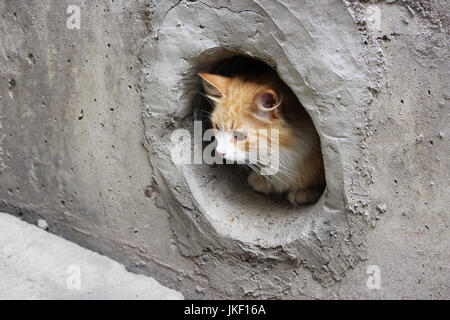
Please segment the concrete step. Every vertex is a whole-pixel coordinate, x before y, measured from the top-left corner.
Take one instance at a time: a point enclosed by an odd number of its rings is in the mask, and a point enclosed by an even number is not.
[[[8,214],[0,213],[0,299],[183,299],[182,294],[159,284],[155,279],[142,275],[133,274],[125,270],[124,266],[113,260],[97,253],[81,247],[76,244],[49,233]]]

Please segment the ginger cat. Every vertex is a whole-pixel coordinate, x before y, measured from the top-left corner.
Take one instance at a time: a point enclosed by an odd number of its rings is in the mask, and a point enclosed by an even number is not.
[[[291,90],[279,78],[273,70],[253,75],[225,77],[221,75],[200,73],[207,97],[214,102],[214,108],[210,117],[217,143],[216,154],[231,161],[244,161],[253,170],[248,177],[248,182],[255,191],[266,194],[287,192],[287,198],[294,205],[303,203],[316,202],[322,193],[325,185],[325,179],[322,155],[320,148],[320,139],[309,116]],[[260,139],[270,148],[272,143],[277,143],[270,133],[274,129],[278,130],[278,153],[274,155],[260,154],[256,155],[251,153],[258,151]],[[272,156],[278,156],[276,174],[262,175],[262,170],[274,162]],[[266,129],[269,134],[259,134],[258,129]],[[252,162],[247,159],[252,158],[257,160]]]

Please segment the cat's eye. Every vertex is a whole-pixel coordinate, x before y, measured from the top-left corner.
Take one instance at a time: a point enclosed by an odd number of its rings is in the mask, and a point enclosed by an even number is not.
[[[219,130],[219,126],[215,123],[214,122],[213,127],[218,130]]]
[[[234,131],[234,140],[237,141],[242,141],[246,139],[247,138],[247,134],[243,132],[239,131]]]

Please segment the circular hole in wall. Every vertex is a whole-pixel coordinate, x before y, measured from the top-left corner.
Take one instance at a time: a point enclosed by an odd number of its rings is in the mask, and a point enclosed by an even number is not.
[[[323,196],[315,203],[293,206],[286,198],[286,194],[273,194],[267,195],[255,192],[247,182],[249,170],[246,166],[229,164],[197,165],[186,165],[187,174],[185,175],[195,198],[207,218],[220,234],[249,243],[272,247],[288,243],[297,239],[302,232],[311,224],[315,215],[323,204]],[[193,120],[202,121],[202,127],[204,131],[211,128],[210,115],[213,109],[212,103],[205,97],[200,79],[197,75],[198,71],[228,76],[259,72],[272,68],[267,63],[225,50],[214,50],[199,57],[193,67],[184,86],[187,95],[193,95],[190,104],[191,115],[180,125],[191,130],[194,136]],[[211,142],[203,142],[203,148]],[[303,109],[297,112],[307,112]]]

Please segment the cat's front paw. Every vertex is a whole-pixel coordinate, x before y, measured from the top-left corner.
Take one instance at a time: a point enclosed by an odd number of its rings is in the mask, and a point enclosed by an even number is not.
[[[266,180],[261,176],[253,172],[248,176],[248,182],[249,184],[255,191],[266,194],[269,194],[269,186]]]
[[[311,203],[317,201],[320,197],[321,193],[314,190],[294,190],[288,192],[288,200],[294,205],[300,204]]]

